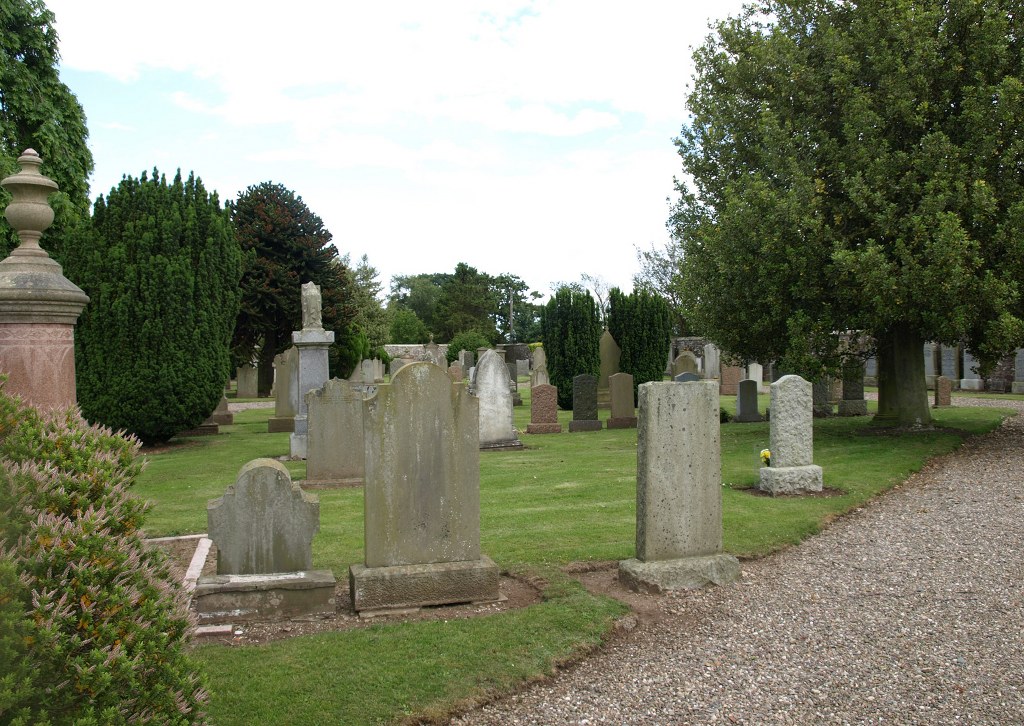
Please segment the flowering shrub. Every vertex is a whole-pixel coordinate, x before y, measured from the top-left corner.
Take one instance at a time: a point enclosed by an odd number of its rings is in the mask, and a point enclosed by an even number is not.
[[[0,722],[17,724],[54,723],[194,723],[204,721],[200,708],[206,697],[192,663],[181,650],[192,624],[183,592],[172,578],[161,552],[146,549],[139,529],[146,507],[127,493],[142,467],[136,459],[139,442],[88,424],[73,410],[45,417],[0,390]]]

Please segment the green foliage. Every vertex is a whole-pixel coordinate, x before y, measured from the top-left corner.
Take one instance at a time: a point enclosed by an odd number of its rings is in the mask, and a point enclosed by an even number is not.
[[[672,314],[667,303],[661,296],[642,288],[629,295],[624,294],[617,288],[612,288],[609,293],[609,330],[621,350],[619,369],[634,376],[634,389],[644,383],[662,380],[671,338],[672,324]]]
[[[93,158],[87,144],[88,134],[84,112],[76,97],[58,78],[58,37],[54,27],[54,16],[41,0],[4,0],[0,9],[0,179],[17,172],[16,158],[27,148],[34,148],[43,159],[42,172],[58,184],[61,189],[49,199],[55,210],[55,222],[44,234],[40,244],[62,263],[66,232],[88,214],[88,178],[93,169]],[[15,244],[15,237],[5,219],[0,216],[0,258],[6,257]],[[10,195],[0,188],[0,208],[5,207]]]
[[[558,390],[558,403],[562,409],[572,408],[572,381],[574,376],[582,374],[598,376],[600,372],[599,342],[601,331],[597,304],[588,292],[566,286],[558,289],[543,310],[541,320],[543,346],[545,350],[550,381]]]
[[[241,304],[232,340],[232,348],[237,360],[257,361],[259,368],[259,394],[268,396],[272,382],[274,357],[291,345],[291,332],[301,328],[301,285],[311,281],[320,286],[322,299],[322,320],[325,329],[335,332],[335,341],[330,352],[331,376],[348,377],[364,351],[366,340],[355,323],[356,313],[348,270],[339,258],[337,248],[331,243],[332,235],[323,225],[321,218],[310,210],[301,197],[280,184],[265,182],[247,188],[230,207],[238,241],[245,255],[241,286]]]
[[[78,397],[85,417],[92,421],[131,432],[147,443],[166,440],[183,430],[197,427],[216,407],[230,370],[229,344],[238,306],[238,283],[241,270],[240,253],[227,217],[215,194],[209,194],[193,174],[183,181],[179,172],[170,184],[155,169],[152,177],[126,178],[106,196],[97,200],[90,228],[82,230],[68,252],[66,271],[92,298],[79,319],[75,336]]]
[[[427,273],[415,275],[400,275],[392,277],[388,310],[404,309],[413,311],[429,333],[438,331],[438,322],[435,318],[437,307],[442,294],[442,288],[451,275],[444,273]],[[398,344],[409,341],[392,337],[391,342]]]
[[[390,339],[393,343],[399,344],[416,343],[427,343],[430,337],[430,333],[424,323],[412,309],[397,308],[391,312]]]
[[[689,335],[690,331],[687,321],[682,286],[682,250],[678,244],[671,242],[662,250],[652,246],[650,250],[637,249],[637,258],[642,270],[633,277],[634,290],[644,289],[662,297],[669,307],[673,323],[673,333],[678,336]]]
[[[460,262],[442,288],[435,313],[436,318],[434,332],[439,335],[441,341],[449,341],[456,333],[466,330],[480,330],[492,338],[492,342],[498,340],[492,317],[498,307],[498,298],[492,286],[492,278],[485,273],[481,273],[465,263]]]
[[[453,363],[458,357],[459,351],[464,350],[471,351],[475,354],[478,349],[484,347],[490,347],[491,343],[484,334],[474,330],[459,333],[452,337],[451,341],[449,342],[446,355],[449,365]]]
[[[191,626],[186,597],[170,573],[161,552],[145,547],[140,529],[147,504],[128,494],[142,467],[136,457],[139,443],[86,423],[74,409],[45,418],[0,390],[0,585],[0,721],[7,723],[126,723],[144,720],[183,724],[201,722],[206,695],[183,648]]]
[[[760,0],[739,17],[722,21],[695,55],[696,77],[687,103],[693,118],[676,142],[690,187],[678,183],[681,197],[669,222],[684,254],[682,291],[695,329],[735,355],[752,360],[782,359],[785,368],[814,374],[810,367],[839,369],[844,354],[837,331],[864,330],[878,342],[881,411],[910,423],[929,416],[922,372],[895,380],[896,370],[922,370],[918,362],[899,362],[927,339],[953,345],[963,341],[988,364],[1024,341],[1024,309],[1019,282],[1024,276],[1024,152],[1016,132],[1024,122],[1024,56],[1020,51],[1024,14],[1010,1],[849,3],[832,0]]]
[[[379,296],[383,286],[377,278],[379,274],[378,270],[369,263],[368,256],[364,254],[355,267],[351,267],[348,252],[339,259],[345,268],[348,279],[348,289],[352,297],[354,312],[353,324],[363,331],[371,348],[376,348],[389,342],[389,317]]]

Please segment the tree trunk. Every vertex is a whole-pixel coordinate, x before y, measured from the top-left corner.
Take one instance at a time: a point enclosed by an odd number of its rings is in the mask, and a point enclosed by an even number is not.
[[[908,327],[898,326],[877,336],[878,386],[879,395],[878,412],[872,422],[877,425],[899,427],[930,426],[931,420],[924,366],[923,339],[918,333]]]

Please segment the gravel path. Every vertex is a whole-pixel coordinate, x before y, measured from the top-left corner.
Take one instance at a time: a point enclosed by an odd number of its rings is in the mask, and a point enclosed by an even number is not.
[[[961,724],[1024,724],[1024,416],[1016,416],[994,433],[972,440],[954,454],[939,459],[888,496],[871,503],[801,545],[763,560],[743,564],[743,579],[737,585],[662,597],[659,604],[672,617],[623,637],[592,658],[520,694],[455,719],[456,724]],[[981,404],[1024,409],[1021,403],[994,401]],[[979,405],[976,400],[954,399],[962,405]]]

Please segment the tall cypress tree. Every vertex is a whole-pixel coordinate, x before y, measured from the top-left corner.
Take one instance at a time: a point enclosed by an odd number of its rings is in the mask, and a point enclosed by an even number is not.
[[[673,324],[672,312],[667,302],[660,296],[642,288],[629,295],[624,294],[617,287],[610,290],[609,330],[621,348],[620,370],[633,375],[635,387],[650,381],[660,381],[663,377]]]
[[[202,422],[218,404],[230,366],[229,345],[238,309],[241,253],[226,213],[215,194],[207,193],[200,180],[192,175],[183,181],[179,172],[170,185],[155,168],[152,176],[124,177],[118,186],[96,201],[90,229],[82,231],[68,253],[67,271],[92,299],[79,320],[76,333],[77,397],[87,420],[134,433],[146,443],[163,441]]]
[[[542,336],[551,384],[558,388],[558,403],[562,409],[572,408],[572,380],[574,376],[582,374],[598,376],[600,371],[599,343],[601,330],[597,305],[589,293],[566,286],[559,289],[543,309],[541,318]]]

